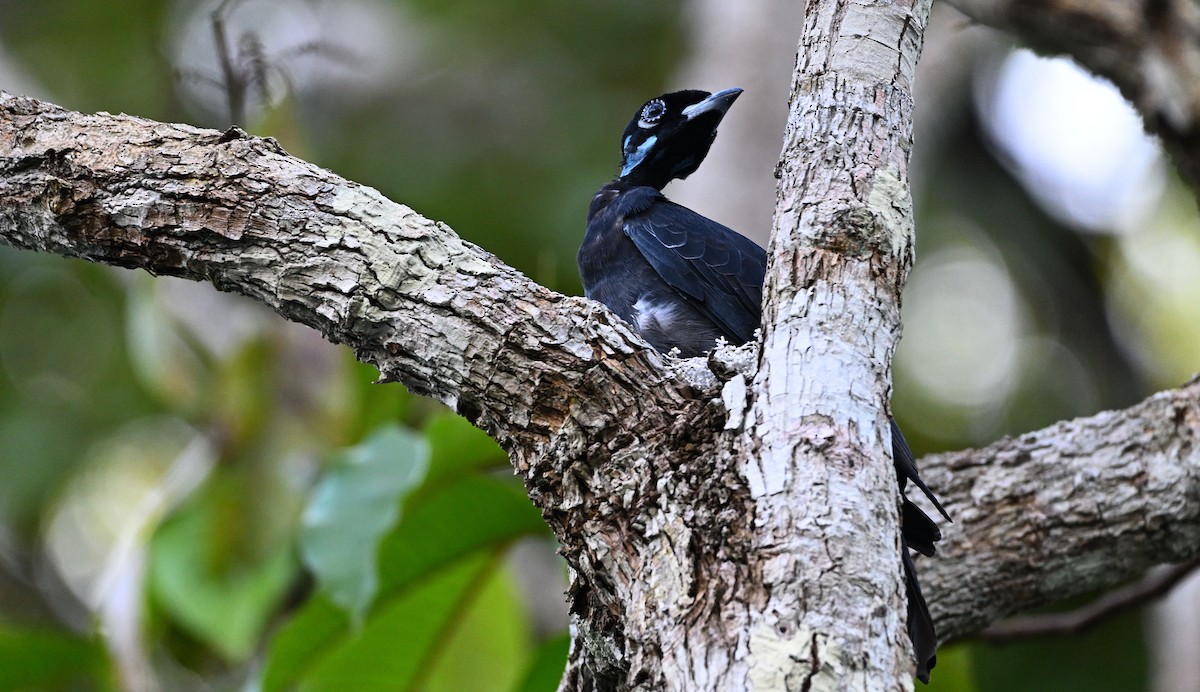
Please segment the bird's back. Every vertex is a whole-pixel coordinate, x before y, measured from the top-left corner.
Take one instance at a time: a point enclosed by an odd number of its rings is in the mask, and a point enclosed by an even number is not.
[[[656,349],[665,352],[677,347],[682,357],[694,357],[711,349],[718,337],[737,345],[752,339],[761,314],[761,290],[766,261],[765,251],[747,238],[699,214],[667,200],[657,189],[641,186],[625,187],[613,182],[596,193],[589,210],[587,232],[577,258],[586,296],[605,304],[639,331]]]

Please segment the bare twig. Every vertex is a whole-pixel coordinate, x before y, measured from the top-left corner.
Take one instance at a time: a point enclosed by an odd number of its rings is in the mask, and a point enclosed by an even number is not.
[[[213,34],[215,48],[222,74],[222,80],[229,110],[230,125],[245,126],[245,99],[247,86],[243,70],[236,65],[230,48],[225,26],[225,14],[231,0],[225,0],[211,15],[211,27]]]
[[[274,90],[294,91],[295,81],[287,70],[288,63],[303,56],[315,55],[330,61],[352,67],[360,64],[361,60],[351,49],[323,39],[310,40],[271,54],[259,34],[252,30],[243,31],[235,40],[231,40],[228,19],[240,0],[225,0],[208,16],[220,75],[215,77],[198,70],[182,68],[176,71],[176,79],[207,84],[220,90],[225,99],[229,124],[245,128],[252,97],[258,100],[257,107],[265,107],[271,103],[273,94],[271,80],[276,77],[283,82],[283,87]]]
[[[1021,616],[998,622],[979,632],[975,638],[991,643],[1009,643],[1036,637],[1061,637],[1078,635],[1112,617],[1165,595],[1177,584],[1200,567],[1200,558],[1196,558],[1174,566],[1156,568],[1139,581],[1114,590],[1073,611]]]
[[[1148,131],[1159,136],[1183,177],[1200,196],[1200,5],[1191,0],[1092,0],[1088,2],[1061,0],[949,0],[951,4],[975,21],[1009,32],[1043,52],[1068,55],[1093,73],[1111,80],[1139,112]]]

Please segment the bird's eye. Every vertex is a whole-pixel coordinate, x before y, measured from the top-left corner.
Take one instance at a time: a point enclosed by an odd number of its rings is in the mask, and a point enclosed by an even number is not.
[[[651,126],[659,121],[665,113],[665,104],[660,100],[656,99],[646,104],[642,111],[639,124],[645,127]]]

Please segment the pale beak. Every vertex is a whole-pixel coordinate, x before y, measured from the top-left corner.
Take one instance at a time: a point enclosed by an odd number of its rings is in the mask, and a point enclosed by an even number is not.
[[[683,109],[682,113],[687,120],[691,120],[701,114],[714,111],[723,115],[730,107],[736,98],[744,91],[739,88],[731,88],[712,94],[703,100]]]

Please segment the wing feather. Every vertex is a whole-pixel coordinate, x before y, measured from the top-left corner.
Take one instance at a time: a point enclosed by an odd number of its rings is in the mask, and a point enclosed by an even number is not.
[[[751,339],[761,317],[761,296],[766,264],[766,252],[754,242],[730,229],[689,209],[661,198],[643,210],[625,216],[624,231],[657,273],[671,286],[694,304],[701,313],[719,327],[732,343],[743,343]]]

